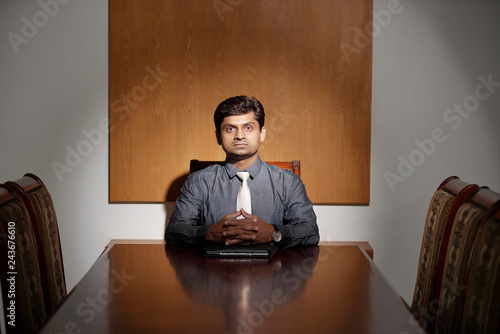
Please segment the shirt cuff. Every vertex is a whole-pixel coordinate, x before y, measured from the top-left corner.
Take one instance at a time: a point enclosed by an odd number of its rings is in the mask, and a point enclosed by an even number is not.
[[[206,240],[206,232],[209,226],[210,225],[203,225],[198,227],[195,234],[195,238],[201,241],[202,242]]]

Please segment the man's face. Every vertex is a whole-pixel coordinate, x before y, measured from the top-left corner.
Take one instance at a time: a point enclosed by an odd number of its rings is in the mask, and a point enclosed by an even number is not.
[[[216,133],[218,144],[221,145],[229,160],[240,161],[251,157],[255,155],[260,147],[260,143],[264,141],[265,137],[265,126],[260,131],[258,122],[255,118],[255,113],[252,111],[246,114],[234,116],[225,117],[220,128],[220,133]]]

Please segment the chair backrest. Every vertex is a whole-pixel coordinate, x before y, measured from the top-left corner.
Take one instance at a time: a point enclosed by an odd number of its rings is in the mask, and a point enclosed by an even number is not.
[[[40,272],[36,241],[28,210],[24,202],[6,187],[0,184],[0,231],[1,235],[0,244],[0,276],[2,280],[2,293],[7,333],[34,333],[47,318],[43,289],[42,276]],[[12,319],[7,316],[11,313],[8,308],[13,298],[9,293],[11,289],[7,279],[13,278],[15,282],[14,290],[15,296],[15,327],[8,324]]]
[[[450,235],[444,268],[439,299],[437,316],[434,333],[459,333],[462,319],[463,307],[467,290],[467,272],[469,265],[469,257],[471,253],[473,244],[479,229],[488,217],[488,213],[500,202],[500,194],[494,192],[485,187],[482,187],[477,189],[467,201],[458,210],[454,220]]]
[[[51,314],[66,296],[67,294],[60,238],[57,219],[55,210],[51,196],[44,183],[35,174],[26,174],[25,176],[13,182],[6,182],[6,185],[24,201],[26,206],[32,206],[33,210],[30,217],[36,240],[41,272],[45,277],[42,279],[44,292],[47,298],[46,313]]]
[[[417,277],[411,306],[411,310],[415,317],[425,329],[432,329],[436,314],[434,305],[439,297],[439,289],[436,290],[437,281],[441,282],[436,276],[438,272],[443,270],[438,269],[438,264],[440,256],[444,256],[447,248],[448,237],[453,220],[458,209],[466,200],[474,189],[479,186],[465,182],[454,176],[443,181],[435,192],[432,198],[428,210],[424,230],[418,267]]]
[[[497,207],[492,210],[490,218],[486,220],[479,230],[474,242],[473,248],[470,257],[466,283],[468,286],[463,309],[462,321],[460,333],[466,333],[483,334],[490,333],[500,333],[500,323],[498,316],[500,313],[500,211]]]
[[[291,171],[300,177],[300,173],[301,169],[300,162],[299,160],[295,160],[291,161],[265,161],[270,164],[275,165],[283,169]],[[222,163],[222,161],[201,161],[194,159],[190,161],[190,173],[197,171],[212,165]]]

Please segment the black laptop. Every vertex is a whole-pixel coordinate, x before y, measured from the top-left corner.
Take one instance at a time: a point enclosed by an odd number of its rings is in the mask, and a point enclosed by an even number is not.
[[[231,245],[227,246],[223,244],[205,243],[202,249],[202,255],[206,257],[227,258],[271,258],[273,251],[277,248],[274,246],[269,243],[250,245]]]

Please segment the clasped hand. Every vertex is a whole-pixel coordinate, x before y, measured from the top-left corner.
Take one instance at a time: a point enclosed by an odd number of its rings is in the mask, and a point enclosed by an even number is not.
[[[207,240],[217,243],[223,243],[227,245],[238,244],[244,245],[271,242],[272,236],[274,229],[271,225],[265,222],[255,215],[250,214],[241,209],[242,210],[224,216],[220,221],[212,225],[207,229],[206,236]],[[245,218],[242,219],[235,219],[241,215]]]

